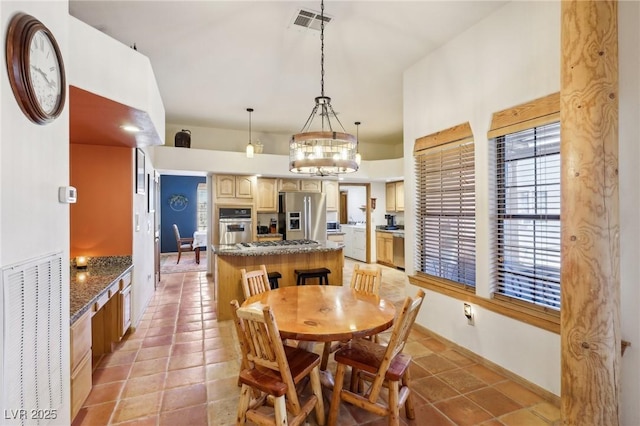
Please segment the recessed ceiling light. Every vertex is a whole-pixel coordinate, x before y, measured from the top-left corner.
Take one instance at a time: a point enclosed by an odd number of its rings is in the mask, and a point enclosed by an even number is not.
[[[142,130],[138,127],[133,125],[124,125],[120,127],[125,131],[135,133],[135,132],[139,132]]]

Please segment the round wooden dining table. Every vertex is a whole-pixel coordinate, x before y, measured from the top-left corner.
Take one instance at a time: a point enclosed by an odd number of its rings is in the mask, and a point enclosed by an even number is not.
[[[307,285],[303,286],[288,286],[264,292],[246,299],[242,306],[260,309],[265,305],[271,306],[282,338],[306,341],[320,342],[343,341],[379,333],[389,328],[393,323],[396,310],[392,303],[376,295],[360,292],[344,286]]]

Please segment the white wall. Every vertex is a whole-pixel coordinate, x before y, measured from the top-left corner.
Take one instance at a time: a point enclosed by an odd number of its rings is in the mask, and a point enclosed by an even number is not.
[[[68,325],[69,317],[69,225],[70,211],[69,206],[58,202],[58,187],[69,185],[69,117],[68,100],[58,120],[45,125],[37,125],[28,120],[17,104],[8,80],[5,56],[3,53],[0,71],[0,266],[4,267],[55,252],[62,252],[63,262],[63,317]],[[68,1],[46,2],[13,2],[1,1],[0,6],[1,31],[3,35],[3,45],[10,20],[17,11],[27,12],[39,19],[52,31],[61,49],[65,64],[68,63]],[[58,412],[54,424],[70,425],[69,381],[63,384],[63,409]],[[69,366],[69,351],[64,351],[62,361],[63,377],[70,377]],[[69,348],[69,327],[64,327],[62,338],[63,348]],[[20,408],[1,406],[2,410]],[[0,318],[5,315],[0,304]],[[4,339],[0,332],[0,343]],[[4,382],[0,376],[0,384]]]
[[[477,294],[489,297],[488,178],[487,135],[492,113],[560,90],[560,2],[514,2],[506,5],[478,24],[407,70],[404,79],[404,152],[411,152],[416,138],[468,121],[471,125],[476,143],[477,241]],[[639,35],[640,7],[639,2],[619,2],[620,30],[620,144],[621,302],[622,338],[632,342],[632,348],[640,344],[640,318],[637,307],[640,303],[638,286],[640,245],[639,217],[640,205],[639,141],[640,91]],[[418,323],[556,394],[560,395],[560,336],[476,307],[476,326],[468,326],[462,314],[462,302],[440,294],[428,292]],[[622,359],[621,425],[640,425],[640,416],[637,402],[640,398],[640,359],[637,350],[629,349]],[[415,206],[405,203],[406,246],[415,246],[415,238],[410,229],[415,221]],[[415,179],[412,172],[405,175],[405,192],[410,195],[415,189]],[[407,273],[414,273],[413,251],[407,250]],[[404,170],[413,170],[414,162],[410,155],[404,158]],[[416,288],[407,288],[408,293],[414,293]]]
[[[359,186],[339,185],[340,192],[348,192],[347,201],[347,220],[350,222],[366,222],[366,210],[361,210],[360,207],[366,205],[366,188],[363,186]]]
[[[560,53],[560,2],[513,2],[499,9],[493,14],[407,70],[404,77],[404,152],[413,152],[414,141],[418,138],[467,121],[471,124],[476,144],[477,273],[476,278],[477,294],[489,296],[488,182],[487,133],[494,112],[559,91]],[[461,301],[429,291],[418,320],[420,324],[556,394],[560,394],[560,336],[524,324],[476,307],[476,326],[468,326],[462,313],[463,305]],[[415,205],[407,201],[404,214],[406,247],[414,247],[416,242],[414,233]],[[405,197],[415,192],[415,177],[411,171],[405,174]],[[415,273],[413,250],[405,250],[406,269],[409,274]],[[413,156],[405,156],[404,170],[414,171]],[[407,291],[413,294],[417,290],[412,288]],[[545,368],[531,368],[542,364]]]
[[[248,116],[246,129],[227,129],[172,123],[167,123],[166,130],[166,146],[175,146],[175,134],[183,129],[191,130],[191,148],[239,152],[244,152],[249,139],[248,124]],[[258,139],[263,144],[263,153],[267,154],[284,155],[289,155],[289,142],[291,134],[262,132],[254,126],[252,130],[251,138],[254,145]],[[364,159],[369,160],[393,159],[402,157],[402,144],[389,145],[385,144],[372,144],[361,140],[359,150]],[[238,114],[247,114],[245,111]]]

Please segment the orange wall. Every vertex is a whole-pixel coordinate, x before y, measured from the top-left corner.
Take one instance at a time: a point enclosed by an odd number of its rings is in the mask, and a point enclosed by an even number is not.
[[[82,255],[93,257],[98,256],[132,255],[132,226],[133,164],[133,149],[128,148],[94,145],[70,144],[70,184],[78,189],[77,203],[71,204],[70,217],[70,258]]]

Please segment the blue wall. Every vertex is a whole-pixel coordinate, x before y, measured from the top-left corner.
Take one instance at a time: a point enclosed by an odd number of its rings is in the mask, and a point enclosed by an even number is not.
[[[177,252],[177,247],[172,225],[177,224],[180,231],[181,237],[192,237],[197,228],[197,188],[198,184],[207,182],[205,177],[179,176],[161,175],[160,180],[160,195],[161,253],[173,252]],[[170,205],[170,201],[173,195],[183,195],[187,200],[186,205],[177,203]]]

